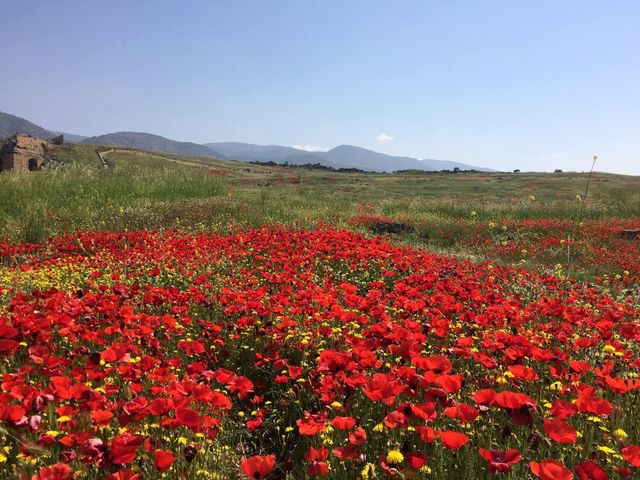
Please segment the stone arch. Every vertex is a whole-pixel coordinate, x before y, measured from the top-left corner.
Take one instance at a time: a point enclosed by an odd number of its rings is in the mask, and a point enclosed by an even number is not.
[[[28,161],[28,170],[31,171],[35,171],[40,169],[38,160],[34,158],[30,158]]]

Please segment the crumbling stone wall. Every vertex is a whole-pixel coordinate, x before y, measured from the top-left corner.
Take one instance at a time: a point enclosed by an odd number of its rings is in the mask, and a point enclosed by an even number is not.
[[[4,143],[0,145],[0,171],[14,169],[20,171],[30,171],[41,170],[45,165],[45,157],[50,148],[50,144],[48,140],[43,139],[23,134],[16,134]]]

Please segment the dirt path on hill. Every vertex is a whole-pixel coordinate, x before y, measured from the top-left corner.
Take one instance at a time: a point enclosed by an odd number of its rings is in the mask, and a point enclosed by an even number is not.
[[[219,171],[219,169],[205,163],[201,162],[184,160],[173,157],[167,157],[162,155],[158,155],[134,149],[124,148],[113,148],[101,152],[96,149],[96,153],[100,159],[104,167],[108,169],[109,165],[106,159],[107,154],[118,152],[132,152],[143,156],[157,158],[162,160],[179,164],[189,166],[205,169],[212,171]]]

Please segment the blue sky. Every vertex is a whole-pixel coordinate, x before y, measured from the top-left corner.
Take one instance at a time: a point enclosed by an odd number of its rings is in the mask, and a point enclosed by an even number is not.
[[[537,1],[291,1],[54,1],[2,0],[0,38],[0,109],[26,118],[47,128],[88,135],[127,130],[155,133],[185,142],[238,141],[265,144],[299,145],[327,149],[344,143],[393,154],[458,161],[505,170],[589,170],[593,153],[600,155],[596,170],[640,175],[640,1]]]

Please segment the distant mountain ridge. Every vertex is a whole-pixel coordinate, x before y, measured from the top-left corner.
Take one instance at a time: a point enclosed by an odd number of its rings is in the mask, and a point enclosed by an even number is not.
[[[319,151],[311,152],[288,146],[272,145],[260,145],[238,142],[222,142],[199,144],[191,142],[180,142],[157,135],[141,132],[116,132],[87,138],[82,136],[64,133],[66,141],[90,144],[118,146],[156,151],[181,156],[209,157],[250,162],[270,162],[295,165],[318,164],[334,168],[355,168],[367,171],[382,172],[392,172],[400,170],[413,170],[434,171],[459,169],[468,170],[493,171],[488,169],[457,162],[429,159],[422,160],[411,157],[393,156],[350,145],[341,145],[325,152]],[[10,136],[17,132],[48,138],[56,136],[59,132],[47,130],[20,117],[0,112],[0,139]]]
[[[41,138],[52,138],[62,134],[64,135],[66,140],[70,142],[78,142],[85,138],[81,136],[62,132],[48,130],[29,121],[23,118],[6,113],[0,111],[0,139],[5,139],[10,137],[16,133],[21,133]]]
[[[157,151],[182,156],[226,158],[226,157],[203,145],[190,142],[182,142],[171,140],[161,136],[157,135],[139,132],[117,132],[108,134],[86,138],[81,143],[88,144],[109,145],[134,148]]]
[[[430,171],[455,170],[453,169],[491,171],[488,169],[469,165],[457,162],[429,159],[423,160],[411,157],[393,156],[350,145],[340,145],[326,152],[318,151],[309,152],[291,147],[272,145],[264,146],[245,143],[228,142],[224,143],[209,143],[203,144],[221,153],[230,159],[250,162],[255,161],[283,163],[298,165],[318,163],[335,168],[357,168],[362,170],[380,172],[388,172],[413,169]]]

